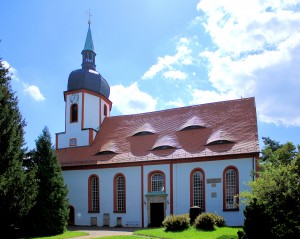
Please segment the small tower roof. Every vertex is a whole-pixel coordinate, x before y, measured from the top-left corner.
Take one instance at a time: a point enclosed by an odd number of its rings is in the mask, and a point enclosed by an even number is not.
[[[89,22],[89,26],[87,34],[85,43],[84,48],[83,50],[87,50],[94,51],[94,47],[93,43],[91,30],[90,27],[90,20]]]

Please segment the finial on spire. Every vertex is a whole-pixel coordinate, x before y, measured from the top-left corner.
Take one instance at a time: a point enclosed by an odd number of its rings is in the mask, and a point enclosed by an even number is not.
[[[90,8],[88,12],[85,12],[88,14],[89,18],[88,23],[90,27],[91,21],[91,17],[92,15],[90,10]]]

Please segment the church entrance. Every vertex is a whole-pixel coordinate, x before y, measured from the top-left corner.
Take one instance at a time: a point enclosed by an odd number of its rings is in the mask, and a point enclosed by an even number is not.
[[[75,211],[73,206],[69,206],[69,216],[68,225],[70,226],[75,225]]]
[[[164,219],[164,203],[150,203],[150,223],[151,227],[158,227],[162,226],[162,223]]]

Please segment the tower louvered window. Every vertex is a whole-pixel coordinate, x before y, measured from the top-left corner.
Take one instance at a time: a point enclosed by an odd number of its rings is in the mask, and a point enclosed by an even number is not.
[[[76,104],[72,104],[71,107],[70,117],[71,115],[70,120],[71,123],[79,121],[78,120],[78,105]]]

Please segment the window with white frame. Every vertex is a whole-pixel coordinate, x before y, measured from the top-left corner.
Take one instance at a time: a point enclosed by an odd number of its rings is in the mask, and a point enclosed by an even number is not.
[[[204,183],[203,181],[204,177],[202,172],[200,171],[195,171],[193,174],[193,186],[192,184],[193,192],[193,206],[197,206],[203,209],[204,209]]]
[[[165,191],[164,184],[165,186],[165,179],[164,174],[160,173],[154,173],[151,177],[151,191],[154,192]]]
[[[118,176],[116,180],[117,202],[117,211],[125,211],[125,180],[124,176]]]
[[[91,180],[91,190],[92,202],[91,200],[92,204],[91,207],[92,211],[99,211],[99,181],[97,177],[92,177]]]
[[[225,181],[224,190],[225,188],[224,197],[224,203],[225,209],[234,209],[238,208],[238,206],[235,199],[237,199],[235,197],[238,193],[237,183],[238,177],[236,169],[230,168],[225,171]]]

